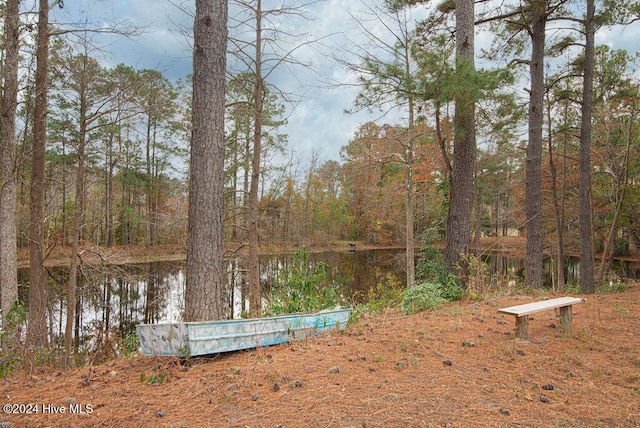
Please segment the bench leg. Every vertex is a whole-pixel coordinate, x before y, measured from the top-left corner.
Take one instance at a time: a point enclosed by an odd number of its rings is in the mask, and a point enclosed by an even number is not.
[[[522,316],[516,317],[516,332],[515,334],[517,338],[524,340],[528,340],[528,322],[529,318],[528,315],[526,315]]]
[[[562,328],[565,332],[569,332],[571,326],[572,320],[572,306],[563,306],[565,307],[560,307],[559,314],[559,321]]]

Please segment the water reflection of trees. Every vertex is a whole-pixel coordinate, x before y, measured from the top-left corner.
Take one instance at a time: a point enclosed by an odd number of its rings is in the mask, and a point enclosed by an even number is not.
[[[116,339],[135,332],[135,326],[140,323],[153,323],[165,320],[181,320],[184,291],[183,262],[156,262],[144,264],[99,266],[83,264],[79,269],[74,332],[74,347],[76,351],[97,350],[112,347]],[[66,319],[66,285],[68,281],[69,270],[61,267],[48,268],[48,302],[47,321],[52,347],[57,348],[61,346],[64,333],[64,323]],[[19,272],[19,299],[28,304],[28,287],[23,285],[29,283],[28,269],[24,269]]]
[[[82,266],[79,280],[75,337],[77,350],[102,349],[112,345],[116,337],[124,337],[135,332],[135,325],[142,323],[154,323],[181,320],[184,306],[184,262],[179,261],[113,266]],[[366,290],[377,282],[380,276],[389,272],[397,271],[402,262],[397,260],[396,250],[383,251],[366,251],[354,253],[323,253],[310,255],[310,262],[322,261],[327,264],[330,280],[345,285],[352,293],[356,290]],[[248,283],[246,279],[246,271],[241,259],[228,259],[227,264],[227,287],[225,297],[227,301],[226,318],[236,318],[242,316],[247,310]],[[50,325],[51,337],[60,340],[64,331],[66,296],[67,269],[55,268],[50,271]],[[262,283],[264,288],[269,289],[273,277],[277,271],[288,264],[290,255],[265,256],[261,260]]]
[[[98,266],[83,264],[79,272],[74,340],[74,347],[78,352],[89,351],[113,352],[114,345],[117,340],[135,332],[135,325],[142,323],[153,323],[182,320],[185,281],[183,261],[139,264]],[[377,250],[371,251],[315,253],[309,255],[309,262],[322,262],[326,264],[329,281],[343,285],[358,301],[366,297],[370,288],[383,281],[391,274],[396,276],[400,282],[404,279],[404,267],[403,250]],[[61,349],[66,317],[66,285],[68,281],[68,268],[48,268],[49,290],[47,320],[52,345]],[[230,259],[226,261],[227,273],[227,287],[225,297],[227,301],[226,318],[236,318],[242,316],[247,309],[248,284],[241,259]],[[290,255],[266,256],[261,259],[262,285],[266,291],[271,287],[271,281],[277,271],[288,265]],[[515,276],[522,270],[522,261],[493,256],[484,258],[491,274]],[[23,302],[28,303],[28,268],[19,271],[19,297]],[[626,263],[624,275],[628,277],[638,277],[638,268]],[[577,273],[576,263],[568,263],[566,277],[571,280]]]

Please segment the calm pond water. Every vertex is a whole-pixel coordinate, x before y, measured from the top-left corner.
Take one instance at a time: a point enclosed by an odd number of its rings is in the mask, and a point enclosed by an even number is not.
[[[171,262],[158,262],[120,266],[111,266],[106,270],[83,265],[83,273],[78,285],[77,325],[76,336],[91,339],[114,331],[124,335],[134,332],[137,324],[181,320],[184,302],[185,274],[185,261]],[[369,250],[367,251],[310,253],[309,262],[325,262],[329,278],[332,282],[343,286],[345,296],[354,301],[365,301],[369,289],[380,283],[388,283],[389,274],[401,286],[405,286],[404,250]],[[48,320],[52,337],[63,337],[66,307],[66,286],[68,279],[68,269],[60,268],[48,268],[50,290]],[[244,296],[247,295],[248,284],[244,277],[244,268],[239,260],[227,260],[227,317],[237,317],[246,309]],[[525,261],[495,256],[483,257],[491,273],[514,278],[522,273]],[[264,287],[268,288],[275,273],[291,261],[291,255],[273,255],[261,257],[261,279]],[[577,275],[577,264],[575,260],[568,265],[568,279],[571,284]],[[20,283],[28,284],[28,269],[19,271]],[[20,297],[23,302],[28,302],[27,287],[20,287]],[[637,277],[637,268],[626,276]],[[545,271],[550,271],[548,262]]]
[[[136,324],[181,321],[184,305],[185,275],[185,261],[173,261],[103,267],[84,266],[78,282],[77,326],[76,337],[92,338],[101,332],[116,331],[123,335],[134,333]],[[389,274],[396,274],[402,283],[404,274],[401,269],[404,252],[400,250],[376,250],[372,251],[309,253],[309,262],[325,262],[329,279],[335,283],[343,285],[345,298],[362,298],[370,287],[376,285],[381,277]],[[52,337],[63,337],[66,317],[66,288],[68,281],[68,268],[47,268],[49,289],[48,302],[48,321]],[[239,260],[227,260],[227,285],[226,289],[227,317],[238,317],[246,310],[244,297],[248,294],[248,283],[244,276],[245,269]],[[291,261],[291,255],[272,255],[261,257],[261,279],[264,288],[268,288],[275,273]],[[19,274],[19,298],[28,305],[28,269],[20,269]]]

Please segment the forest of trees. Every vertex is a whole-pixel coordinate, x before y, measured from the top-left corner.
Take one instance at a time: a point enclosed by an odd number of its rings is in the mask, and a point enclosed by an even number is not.
[[[529,286],[542,287],[542,257],[554,259],[554,284],[562,288],[566,255],[579,253],[588,271],[581,272],[585,293],[609,274],[613,256],[628,253],[630,244],[640,247],[640,156],[640,127],[636,111],[640,99],[637,54],[593,44],[595,32],[608,26],[634,25],[639,6],[631,1],[526,0],[501,2],[446,1],[436,6],[417,0],[384,0],[368,7],[367,16],[353,16],[361,29],[371,28],[366,19],[377,21],[388,33],[366,47],[336,54],[336,61],[358,76],[354,109],[396,109],[405,120],[364,122],[341,149],[341,160],[323,160],[315,150],[306,160],[295,154],[296,143],[284,135],[286,105],[292,98],[269,82],[274,67],[305,67],[295,59],[296,47],[278,52],[278,20],[309,18],[301,4],[279,8],[267,0],[243,0],[232,3],[247,12],[229,28],[244,28],[239,35],[230,30],[226,53],[247,67],[238,73],[226,70],[223,148],[204,144],[199,160],[224,157],[222,240],[251,247],[248,258],[257,257],[257,246],[327,245],[342,240],[406,245],[411,259],[414,244],[426,230],[442,237],[451,270],[464,277],[462,258],[482,236],[523,235],[528,240],[525,278]],[[38,270],[53,247],[71,246],[71,278],[76,278],[77,254],[85,244],[100,246],[177,244],[186,247],[191,231],[189,193],[189,168],[215,168],[195,162],[191,138],[206,131],[207,119],[196,115],[209,101],[197,103],[192,91],[206,91],[198,74],[173,81],[156,70],[105,64],[91,30],[75,31],[47,21],[50,8],[74,5],[40,0],[39,10],[22,10],[20,0],[9,0],[2,5],[2,189],[0,211],[0,278],[3,319],[17,300],[16,253],[30,248],[31,278],[29,312],[34,317],[46,291],[46,277]],[[253,299],[259,299],[259,273],[248,260]],[[474,47],[473,30],[493,35],[490,46]],[[196,2],[202,7],[225,7],[227,2]],[[69,283],[69,307],[74,307],[74,279]],[[36,344],[45,344],[42,331],[29,337]],[[408,285],[413,284],[413,272],[408,268]],[[195,55],[206,49],[196,42]]]

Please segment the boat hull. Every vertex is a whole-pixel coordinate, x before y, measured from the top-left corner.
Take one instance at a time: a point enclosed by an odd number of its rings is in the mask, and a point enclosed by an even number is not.
[[[295,314],[261,318],[197,322],[185,322],[150,324],[140,324],[136,327],[143,354],[151,356],[180,356],[185,357],[218,353],[274,345],[302,339],[327,331],[345,329],[352,309],[341,309],[309,314]]]

